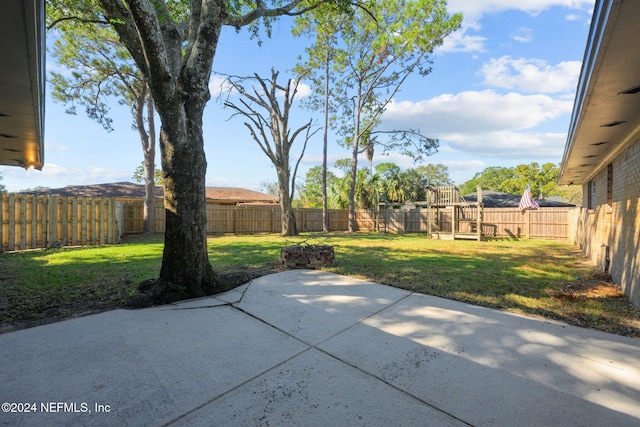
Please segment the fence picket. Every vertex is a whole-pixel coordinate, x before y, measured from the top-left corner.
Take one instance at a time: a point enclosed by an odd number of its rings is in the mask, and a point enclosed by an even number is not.
[[[112,198],[65,197],[24,194],[6,194],[0,194],[0,252],[44,248],[48,248],[55,244],[67,245],[116,243],[118,238],[116,231],[115,212],[115,204]]]

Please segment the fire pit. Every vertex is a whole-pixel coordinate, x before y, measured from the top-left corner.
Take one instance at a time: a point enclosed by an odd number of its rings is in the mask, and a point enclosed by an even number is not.
[[[322,266],[329,266],[333,264],[334,258],[334,250],[333,246],[323,245],[296,245],[287,247],[281,249],[280,262],[283,265],[289,268],[316,268]]]

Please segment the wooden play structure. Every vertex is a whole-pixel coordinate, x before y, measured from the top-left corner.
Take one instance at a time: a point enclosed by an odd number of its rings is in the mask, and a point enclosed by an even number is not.
[[[431,238],[448,240],[459,239],[481,240],[482,236],[483,214],[482,189],[478,186],[477,202],[469,202],[464,200],[456,186],[427,186],[427,200],[422,201],[399,203],[381,203],[379,209],[378,232],[426,232]]]
[[[432,187],[427,187],[429,215],[428,233],[432,238],[450,240],[458,239],[481,240],[482,234],[483,205],[482,198],[482,190],[478,185],[477,190],[477,202],[468,202],[461,196],[457,187],[453,186],[444,186]]]

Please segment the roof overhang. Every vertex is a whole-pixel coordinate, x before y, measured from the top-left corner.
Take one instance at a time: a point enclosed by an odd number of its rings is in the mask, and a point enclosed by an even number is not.
[[[43,165],[44,143],[45,44],[44,9],[44,0],[3,0],[0,16],[0,51],[2,55],[0,66],[0,164],[20,167],[41,169]]]
[[[595,6],[579,81],[559,178],[559,184],[581,184],[588,181],[608,164],[624,149],[640,136],[640,33],[638,27],[640,20],[640,8],[635,0],[597,0]]]

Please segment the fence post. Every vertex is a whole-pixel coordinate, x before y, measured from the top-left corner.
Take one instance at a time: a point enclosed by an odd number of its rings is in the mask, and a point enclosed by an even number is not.
[[[482,208],[482,204],[478,203],[476,207],[477,210],[476,215],[476,227],[477,239],[479,242],[482,238],[482,214],[483,216]],[[482,193],[478,193],[480,194],[480,199]]]
[[[78,205],[77,196],[73,196],[71,200],[71,210],[72,208],[71,217],[71,224],[72,228],[71,237],[71,245],[77,245],[78,241],[78,219],[77,215]]]
[[[115,199],[112,197],[108,199],[108,220],[109,218],[108,227],[108,243],[111,244],[117,243],[116,220],[115,203]],[[153,223],[152,225],[152,231],[153,229]]]
[[[406,233],[407,231],[407,221],[408,211],[403,211],[402,220],[402,224],[403,230],[402,228],[403,233]]]
[[[81,225],[82,237],[81,235],[82,246],[87,245],[88,241],[88,237],[87,234],[88,230],[87,221],[87,201],[86,197],[83,197],[81,201]]]
[[[99,219],[99,226],[100,232],[99,241],[101,245],[104,245],[106,241],[105,237],[106,233],[106,223],[107,219],[106,214],[106,200],[102,198],[98,199]]]
[[[31,207],[32,205],[31,212],[31,249],[35,249],[38,248],[38,220],[37,222],[38,214],[38,198],[35,194],[31,194]]]
[[[69,217],[68,219],[69,214],[68,209],[69,205],[69,201],[67,196],[63,196],[61,200],[62,201],[61,212],[61,217],[62,215],[61,222],[62,234],[61,239],[64,246],[68,245],[68,231]]]
[[[27,242],[26,238],[27,222],[26,214],[27,216],[26,203],[26,195],[19,195],[20,205],[20,249],[25,251]]]
[[[91,235],[91,243],[95,245],[97,242],[96,218],[96,202],[94,198],[91,198],[89,205],[90,215],[87,216],[89,216]]]
[[[457,209],[455,205],[453,205],[452,208],[452,225],[451,223],[452,231],[452,239],[455,240],[456,231],[457,219]]]
[[[11,251],[15,250],[15,195],[11,194],[10,193],[8,201],[8,212],[9,234],[9,243],[8,250]]]
[[[237,225],[238,219],[238,205],[234,205],[233,214],[233,233],[236,234],[238,233]]]
[[[41,247],[45,249],[48,245],[49,222],[48,224],[49,212],[48,201],[51,196],[42,196],[41,203],[42,203],[41,210],[42,238]]]
[[[58,201],[58,196],[50,196],[48,202],[48,232],[47,247],[50,243],[48,242],[54,242],[58,240],[58,217],[57,213]]]

